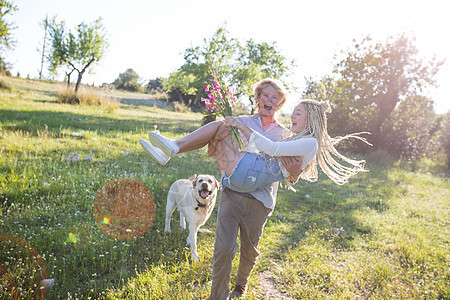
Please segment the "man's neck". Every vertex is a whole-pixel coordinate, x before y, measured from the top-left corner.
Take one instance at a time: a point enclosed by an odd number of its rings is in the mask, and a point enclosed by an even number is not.
[[[267,127],[276,122],[276,120],[274,116],[270,117],[266,116],[268,117],[261,117],[261,122],[263,129],[267,128]]]

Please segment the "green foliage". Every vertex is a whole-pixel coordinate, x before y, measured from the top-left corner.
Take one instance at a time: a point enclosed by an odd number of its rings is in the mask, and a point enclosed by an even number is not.
[[[381,133],[384,138],[384,143],[383,148],[387,149],[391,152],[401,156],[406,159],[416,159],[429,155],[434,150],[435,146],[433,142],[433,136],[437,135],[437,130],[433,130],[436,117],[433,108],[433,102],[427,98],[422,96],[414,96],[406,99],[399,104],[391,114],[390,118],[384,121],[381,128]]]
[[[140,83],[139,82],[140,77],[139,76],[133,69],[129,68],[124,73],[120,73],[118,78],[114,81],[113,85],[118,89],[121,89],[129,91],[142,91],[142,87]]]
[[[171,97],[172,101],[179,101],[192,105],[197,108],[202,108],[201,99],[204,95],[200,91],[204,91],[204,82],[211,78],[211,69],[222,74],[229,74],[232,66],[231,62],[236,52],[237,46],[237,41],[233,38],[228,38],[228,31],[223,27],[219,27],[210,39],[204,39],[202,46],[191,47],[185,50],[184,58],[186,63],[175,72],[170,74],[168,80],[163,80],[162,85],[164,89]]]
[[[70,85],[70,75],[76,70],[78,74],[75,90],[77,92],[80,86],[82,78],[86,70],[87,70],[102,59],[108,45],[106,38],[106,33],[102,23],[102,19],[100,18],[89,24],[83,22],[77,26],[75,32],[68,32],[64,21],[58,22],[55,17],[49,22],[49,32],[52,48],[48,57],[50,64],[49,71],[56,72],[62,66],[66,67],[66,72],[68,85]]]
[[[291,89],[293,88],[290,83],[282,79],[289,76],[295,64],[293,60],[290,61],[281,54],[275,42],[271,43],[264,42],[259,44],[251,39],[245,42],[245,46],[239,46],[240,51],[235,64],[231,71],[231,83],[236,89],[236,94],[238,97],[246,95],[252,107],[252,115],[254,110],[253,95],[253,85],[257,82],[265,78],[274,78],[282,81],[286,88]]]
[[[442,142],[443,148],[446,158],[447,165],[450,169],[450,111],[445,114],[444,119],[444,120],[441,132],[442,132]]]
[[[13,1],[1,0],[0,1],[0,45],[9,48],[11,48],[14,42],[12,38],[12,30],[15,28],[13,24],[6,21],[4,17],[11,15],[16,11],[17,11],[17,6],[13,4],[15,3]]]
[[[368,138],[375,150],[382,149],[388,149],[397,157],[404,156],[408,158],[420,157],[426,154],[426,145],[429,139],[433,137],[433,132],[428,132],[434,127],[435,119],[432,110],[432,102],[420,96],[422,90],[435,84],[434,78],[443,62],[439,62],[434,58],[429,61],[424,61],[420,59],[413,39],[409,38],[405,34],[395,38],[390,38],[384,43],[374,42],[368,37],[359,42],[355,42],[352,49],[344,54],[344,58],[335,65],[334,74],[324,76],[321,81],[327,91],[323,94],[319,83],[309,80],[305,96],[332,102],[333,111],[329,117],[329,127],[332,134],[340,135],[356,132],[367,131],[373,133]],[[363,152],[368,152],[369,148],[356,142],[351,148]]]
[[[194,95],[196,95],[197,89],[194,84],[197,80],[196,76],[181,69],[176,72],[171,73],[168,78],[161,78],[161,85],[164,90],[171,96],[172,101],[177,101],[183,103],[187,103],[192,100]]]
[[[253,84],[262,79],[269,77],[281,80],[290,73],[290,69],[294,66],[292,61],[290,61],[283,56],[277,48],[276,43],[268,43],[264,42],[259,44],[252,40],[246,41],[242,46],[237,39],[229,37],[229,33],[224,26],[218,28],[211,38],[205,39],[203,45],[189,48],[184,52],[185,64],[179,68],[176,72],[172,73],[163,85],[165,90],[173,95],[172,101],[182,101],[186,103],[191,101],[192,105],[202,109],[203,105],[200,101],[204,96],[203,91],[205,86],[204,82],[210,80],[212,70],[224,77],[224,80],[230,83],[230,87],[234,88],[238,97],[248,99],[252,105]],[[285,80],[284,82],[287,87],[291,87]],[[169,91],[166,87],[170,87]]]
[[[145,87],[145,91],[146,93],[159,92],[163,92],[162,82],[162,78],[160,77],[159,77],[155,79],[150,79]]]

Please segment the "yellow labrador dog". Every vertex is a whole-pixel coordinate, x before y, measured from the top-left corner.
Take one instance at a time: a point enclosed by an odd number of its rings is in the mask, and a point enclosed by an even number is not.
[[[191,248],[191,253],[193,260],[198,261],[197,244],[197,233],[200,227],[207,221],[211,214],[215,205],[217,193],[219,188],[219,182],[211,175],[194,175],[187,179],[181,179],[174,182],[171,186],[168,193],[166,209],[165,232],[170,232],[170,223],[172,215],[176,207],[180,212],[180,227],[186,228],[186,220],[189,224],[189,234],[187,239],[187,243]]]

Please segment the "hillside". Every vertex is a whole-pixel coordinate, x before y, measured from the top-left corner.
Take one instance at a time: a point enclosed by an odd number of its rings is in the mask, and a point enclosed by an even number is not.
[[[190,177],[193,173],[219,175],[214,159],[203,149],[176,156],[164,167],[152,162],[143,152],[137,141],[156,127],[167,137],[177,138],[200,127],[202,115],[198,113],[178,113],[159,103],[148,103],[144,95],[117,94],[121,104],[113,111],[102,107],[61,104],[57,103],[58,84],[13,78],[2,78],[11,89],[0,89],[0,267],[4,284],[0,298],[7,299],[12,294],[27,298],[44,295],[48,299],[206,299],[211,285],[211,262],[213,250],[216,210],[203,228],[211,229],[212,235],[198,235],[199,263],[190,261],[190,249],[185,243],[187,232],[177,228],[177,213],[172,218],[173,233],[164,234],[165,203],[169,186],[177,179]],[[342,187],[321,176],[316,183],[298,182],[295,191],[280,189],[276,208],[267,223],[259,249],[261,253],[250,282],[246,299],[449,299],[450,184],[448,171],[443,164],[425,160],[416,164],[415,169],[388,160],[384,154],[368,156],[368,172],[359,174]],[[155,220],[148,230],[137,238],[126,240],[112,237],[101,230],[93,212],[99,190],[107,183],[117,178],[131,178],[144,184],[150,189],[156,204]],[[80,160],[67,159],[78,153]],[[232,279],[238,264],[235,258]]]

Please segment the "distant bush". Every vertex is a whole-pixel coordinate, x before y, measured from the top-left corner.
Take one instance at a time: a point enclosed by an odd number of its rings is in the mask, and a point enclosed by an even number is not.
[[[169,99],[169,98],[168,94],[163,91],[153,91],[149,93],[152,98],[152,99],[168,101]]]
[[[11,90],[11,88],[9,84],[7,83],[6,82],[3,78],[0,78],[0,90],[12,91]]]
[[[173,106],[175,111],[178,112],[186,112],[190,111],[189,107],[185,104],[182,102],[173,102]]]
[[[139,76],[133,69],[129,68],[124,73],[120,73],[119,76],[113,83],[116,89],[127,90],[127,91],[136,92],[142,91],[143,89],[140,83],[139,82]]]
[[[216,120],[217,116],[217,114],[212,113],[208,111],[207,113],[203,115],[201,124],[204,125],[205,125]]]
[[[78,93],[75,93],[73,89],[64,87],[59,90],[58,95],[58,102],[61,103],[73,104],[90,105],[97,105],[106,107],[114,109],[119,107],[119,103],[115,97],[104,90],[88,87],[83,87],[79,89]]]

